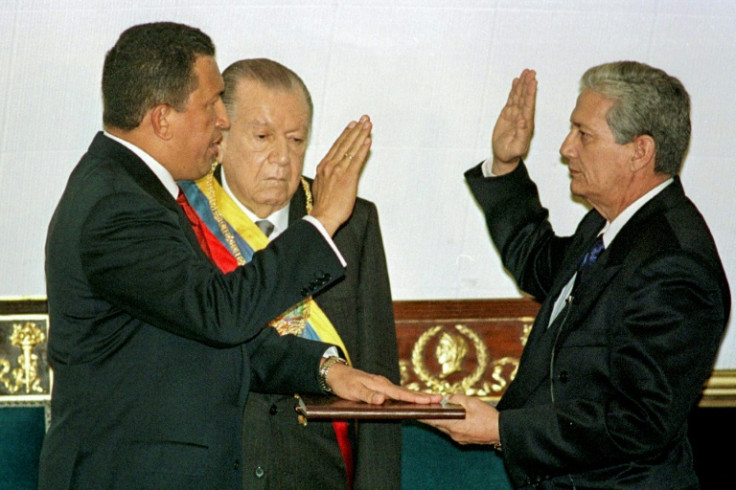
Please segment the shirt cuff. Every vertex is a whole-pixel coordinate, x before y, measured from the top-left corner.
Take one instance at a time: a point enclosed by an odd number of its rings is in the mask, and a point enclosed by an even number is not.
[[[314,225],[323,236],[327,242],[334,252],[343,267],[347,267],[347,263],[329,234],[319,220],[309,215],[307,215],[302,218]]]
[[[341,357],[339,352],[336,346],[331,346],[324,352],[323,356],[324,358],[333,357]]]

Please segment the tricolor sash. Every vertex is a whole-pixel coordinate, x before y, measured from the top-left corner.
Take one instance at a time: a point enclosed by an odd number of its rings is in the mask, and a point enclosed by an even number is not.
[[[240,209],[211,173],[195,182],[185,181],[178,182],[189,203],[212,234],[237,261],[212,259],[224,272],[228,272],[241,262],[245,263],[250,262],[254,253],[268,246],[268,239],[249,217]],[[317,340],[339,346],[350,362],[348,351],[334,326],[311,296],[268,323],[278,330],[280,334],[292,333],[311,340]]]
[[[178,182],[186,197],[186,202],[180,203],[191,222],[202,247],[215,264],[224,272],[228,272],[250,261],[254,253],[268,246],[268,239],[263,233],[229,196],[211,173],[196,182],[186,181]],[[310,340],[318,340],[340,346],[349,364],[351,363],[348,352],[336,329],[311,296],[269,322],[281,335],[294,334]],[[352,449],[350,441],[348,423],[342,420],[334,420],[332,423],[346,467],[348,488],[352,488],[354,469]],[[189,216],[192,211],[199,216]]]

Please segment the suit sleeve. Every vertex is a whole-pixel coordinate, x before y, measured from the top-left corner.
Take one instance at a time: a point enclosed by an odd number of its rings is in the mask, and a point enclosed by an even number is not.
[[[145,193],[117,192],[104,197],[92,208],[83,225],[80,248],[85,275],[93,291],[129,314],[170,332],[214,345],[235,345],[253,338],[269,320],[292,305],[342,277],[344,270],[328,245],[314,226],[306,222],[297,223],[265,249],[254,255],[252,262],[227,274],[221,273],[185,234],[186,222],[182,211],[165,208]]]
[[[360,276],[358,296],[358,347],[360,354],[360,368],[369,372],[384,375],[396,384],[400,382],[396,333],[389,279],[377,210],[373,203],[369,203],[363,246],[360,261]],[[401,425],[397,422],[382,423],[362,421],[359,425],[357,445],[357,459],[354,490],[382,488],[386,489],[399,488],[401,477]]]
[[[555,236],[548,219],[548,210],[541,205],[537,187],[529,177],[525,164],[521,162],[513,172],[499,177],[483,177],[480,164],[464,173],[473,195],[483,211],[490,236],[499,252],[505,267],[513,276],[518,287],[542,301],[548,293],[562,258],[568,240]]]

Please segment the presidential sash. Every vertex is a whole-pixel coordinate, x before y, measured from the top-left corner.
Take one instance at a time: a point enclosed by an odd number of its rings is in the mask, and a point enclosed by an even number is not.
[[[195,182],[185,181],[178,182],[189,203],[216,240],[230,253],[231,257],[225,258],[212,257],[214,261],[225,273],[252,260],[253,254],[268,245],[268,239],[249,217],[236,204],[211,173]],[[317,340],[339,346],[350,361],[348,352],[335,327],[311,296],[269,322],[281,335],[292,334],[311,340]]]

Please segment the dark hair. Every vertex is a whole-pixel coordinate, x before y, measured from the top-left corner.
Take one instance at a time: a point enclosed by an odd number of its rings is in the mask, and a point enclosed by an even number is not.
[[[607,122],[618,144],[630,143],[638,135],[650,135],[656,144],[655,171],[670,175],[677,175],[681,169],[689,143],[691,130],[690,113],[690,97],[680,81],[661,70],[642,63],[631,61],[622,61],[595,66],[586,71],[581,80],[581,90],[590,89],[615,102],[607,116]]]
[[[294,71],[275,61],[264,58],[256,58],[254,59],[245,59],[234,62],[224,70],[223,75],[225,88],[222,97],[228,112],[232,117],[235,104],[238,83],[243,80],[250,80],[258,82],[268,88],[289,91],[300,89],[303,94],[309,110],[309,123],[311,127],[313,108],[311,96],[304,82]]]
[[[169,22],[158,22],[133,26],[122,33],[116,43],[106,54],[102,76],[103,116],[103,125],[128,130],[136,129],[147,111],[159,104],[168,104],[179,112],[185,109],[189,94],[197,88],[198,80],[192,68],[198,56],[214,56],[215,48],[210,37],[198,29],[186,25]]]

